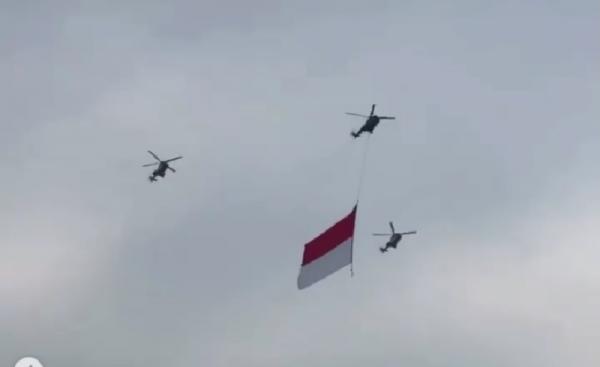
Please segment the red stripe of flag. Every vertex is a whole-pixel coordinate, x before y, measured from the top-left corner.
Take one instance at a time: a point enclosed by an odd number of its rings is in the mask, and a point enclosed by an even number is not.
[[[355,206],[352,211],[352,212],[321,234],[305,245],[305,249],[303,255],[302,266],[306,265],[328,253],[350,238],[353,237],[355,225],[357,207]]]

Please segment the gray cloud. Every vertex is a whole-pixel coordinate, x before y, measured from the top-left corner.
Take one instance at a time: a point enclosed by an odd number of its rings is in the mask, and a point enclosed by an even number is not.
[[[35,355],[49,366],[212,365],[278,366],[283,365],[545,366],[593,365],[598,363],[596,307],[599,284],[597,238],[598,137],[600,48],[595,41],[600,11],[597,2],[507,2],[485,5],[467,0],[451,4],[344,1],[312,2],[176,2],[2,3],[0,14],[0,119],[5,178],[0,185],[0,330],[0,364],[9,365],[24,355]],[[344,111],[367,111],[371,103],[399,120],[380,126],[371,141],[356,242],[356,276],[350,280],[344,271],[301,293],[294,288],[303,243],[350,209],[356,194],[363,143],[350,140],[349,131],[362,123],[342,115]],[[382,228],[389,219],[420,234],[390,256],[381,257],[369,233]],[[176,174],[154,186],[145,183],[146,148],[164,156],[183,154]]]

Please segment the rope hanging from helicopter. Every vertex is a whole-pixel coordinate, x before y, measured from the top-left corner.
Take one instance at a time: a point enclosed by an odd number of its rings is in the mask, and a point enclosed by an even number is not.
[[[370,144],[370,134],[367,138],[363,148],[362,161],[359,171],[359,177],[356,201],[356,205],[358,205],[364,184],[365,177],[366,175],[367,161],[369,150]]]
[[[367,138],[363,148],[361,165],[359,169],[358,185],[357,192],[355,208],[356,208],[356,222],[358,222],[358,204],[360,199],[364,184],[366,173],[368,155],[370,144],[370,134]],[[352,278],[354,275],[354,239],[352,245],[351,255],[350,272]]]

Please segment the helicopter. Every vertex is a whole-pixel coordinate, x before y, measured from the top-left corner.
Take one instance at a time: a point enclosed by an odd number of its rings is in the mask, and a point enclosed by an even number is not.
[[[373,114],[376,106],[374,103],[372,106],[371,112],[369,116],[364,115],[355,113],[350,113],[346,112],[347,115],[362,117],[367,119],[363,126],[357,131],[359,132],[354,131],[350,132],[352,137],[357,138],[364,132],[368,132],[372,134],[374,130],[381,120],[394,120],[396,117],[384,116],[380,116]]]
[[[152,175],[148,177],[150,182],[157,182],[157,176],[164,177],[167,169],[168,169],[175,173],[176,170],[169,166],[169,162],[171,162],[182,158],[184,157],[180,156],[163,161],[154,153],[148,149],[149,154],[159,162],[152,163],[143,165],[142,167],[146,167],[158,165],[158,168],[153,171]]]
[[[386,244],[385,247],[380,248],[380,251],[383,253],[387,252],[389,248],[393,248],[396,249],[399,241],[401,240],[403,235],[408,235],[415,234],[418,232],[414,231],[400,233],[396,233],[395,230],[393,223],[390,220],[389,225],[391,229],[391,234],[377,233],[372,234],[375,236],[390,236],[390,238]]]

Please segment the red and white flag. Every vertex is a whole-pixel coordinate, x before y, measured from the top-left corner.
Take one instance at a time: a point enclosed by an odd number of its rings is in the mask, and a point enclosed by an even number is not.
[[[353,240],[357,208],[355,205],[352,212],[314,239],[305,245],[302,263],[300,273],[298,279],[298,288],[303,289],[315,283],[342,268],[352,263]]]

